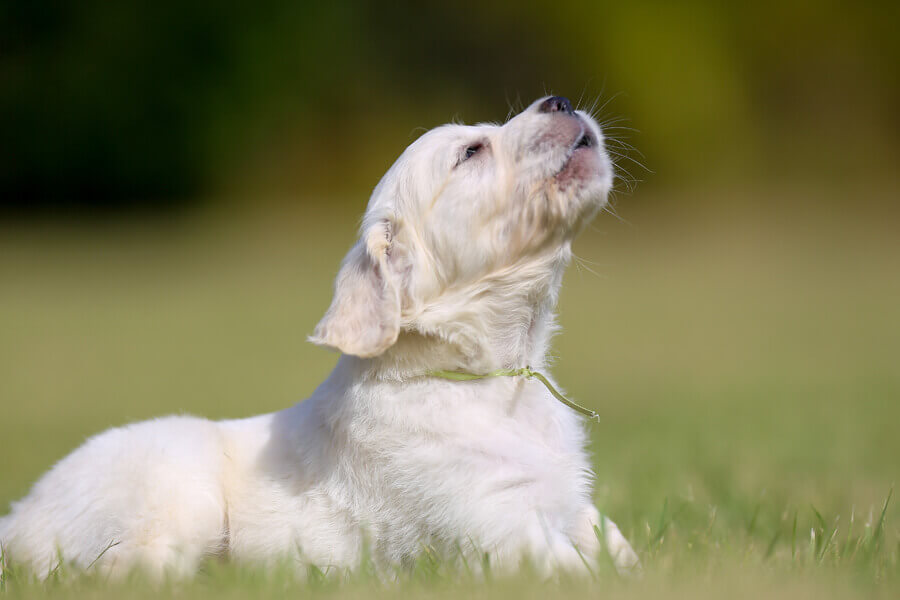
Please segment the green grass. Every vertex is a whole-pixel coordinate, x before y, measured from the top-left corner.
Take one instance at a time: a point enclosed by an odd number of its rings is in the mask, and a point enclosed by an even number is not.
[[[626,202],[626,224],[604,215],[576,244],[576,253],[589,262],[568,272],[560,306],[563,331],[554,344],[554,374],[574,401],[600,411],[603,421],[592,425],[597,504],[617,522],[641,555],[645,573],[640,581],[621,580],[601,564],[595,582],[540,583],[527,574],[510,581],[478,582],[445,562],[424,560],[397,583],[383,583],[361,569],[341,584],[314,574],[302,582],[285,568],[265,572],[212,562],[194,582],[167,584],[167,595],[190,597],[270,597],[301,594],[346,598],[407,594],[425,597],[466,596],[489,598],[605,594],[611,597],[897,597],[900,585],[900,501],[887,498],[900,477],[900,245],[892,214],[814,209],[811,202],[785,202],[778,211],[766,212],[738,199],[699,209],[668,195],[642,209],[637,198]],[[332,277],[353,238],[357,212],[324,209],[313,216],[289,209],[274,215],[197,215],[172,222],[5,226],[0,239],[0,513],[48,467],[91,434],[110,426],[166,413],[185,412],[217,418],[245,416],[281,408],[304,398],[325,376],[337,358],[304,342],[330,299]],[[138,579],[115,585],[63,573],[42,585],[8,573],[3,587],[11,597],[151,597],[159,593]]]

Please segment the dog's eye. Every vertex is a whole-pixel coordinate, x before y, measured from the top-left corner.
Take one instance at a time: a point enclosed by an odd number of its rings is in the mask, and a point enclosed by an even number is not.
[[[453,168],[457,167],[471,158],[482,153],[487,149],[489,142],[485,141],[480,141],[478,142],[473,142],[459,150],[458,158]]]

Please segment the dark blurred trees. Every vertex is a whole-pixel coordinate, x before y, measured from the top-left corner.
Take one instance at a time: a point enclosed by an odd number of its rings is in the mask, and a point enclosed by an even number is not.
[[[456,118],[467,121],[502,120],[512,104],[552,91],[591,101],[602,91],[605,100],[620,91],[606,112],[628,116],[641,133],[637,143],[655,171],[669,179],[705,177],[716,171],[740,175],[804,163],[842,165],[851,157],[861,169],[896,160],[900,83],[896,4],[843,7],[826,2],[723,4],[710,1],[561,4],[484,2],[479,4],[259,1],[132,2],[8,0],[0,5],[0,197],[4,206],[28,211],[62,207],[172,206],[213,194],[300,194],[311,190],[358,191],[370,186],[412,135],[410,130]]]

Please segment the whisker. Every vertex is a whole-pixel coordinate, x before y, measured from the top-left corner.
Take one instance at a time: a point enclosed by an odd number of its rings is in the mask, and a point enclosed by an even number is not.
[[[615,218],[620,222],[629,226],[633,226],[631,223],[619,215],[615,210],[614,206],[608,202],[602,209],[605,212],[611,215]]]
[[[621,154],[617,154],[618,157],[622,159],[627,160],[631,162],[640,167],[650,174],[654,172],[641,162],[634,158],[628,155]]]
[[[592,117],[596,113],[601,113],[614,99],[623,94],[623,92],[618,92],[608,98],[600,107],[595,110],[591,110]]]
[[[576,268],[580,271],[585,270],[599,279],[603,279],[604,277],[594,270],[586,265],[586,261],[573,253],[573,257]]]
[[[641,155],[643,158],[643,153],[630,143],[625,141],[620,138],[614,137],[612,138],[607,138],[607,141],[611,141],[618,145],[622,146],[627,149]]]
[[[580,94],[575,104],[575,109],[578,110],[580,109],[581,102],[587,89],[587,88],[589,81],[585,82],[584,86],[583,86]]]
[[[598,123],[603,126],[607,126],[614,125],[625,122],[630,122],[629,118],[618,116],[610,116],[606,118],[598,120]]]

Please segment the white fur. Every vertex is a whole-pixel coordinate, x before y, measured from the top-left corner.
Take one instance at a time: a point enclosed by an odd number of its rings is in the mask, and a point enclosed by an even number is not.
[[[591,502],[592,480],[581,417],[555,400],[538,381],[504,378],[459,383],[428,376],[428,370],[455,369],[476,372],[528,365],[543,370],[563,270],[569,261],[571,239],[605,202],[613,175],[598,126],[587,115],[540,112],[539,101],[504,125],[444,126],[426,133],[408,148],[379,183],[369,202],[359,242],[349,253],[336,280],[334,301],[310,340],[344,352],[333,372],[309,399],[281,412],[219,423],[191,417],[168,417],[109,430],[92,438],[52,468],[0,523],[0,537],[6,557],[45,575],[61,558],[76,566],[121,573],[138,566],[158,575],[193,573],[204,556],[225,555],[236,560],[265,563],[286,558],[303,565],[354,567],[368,546],[379,565],[404,564],[425,548],[489,552],[495,569],[513,570],[526,557],[546,572],[580,569],[601,550],[593,526],[603,529],[607,548],[622,571],[634,567],[638,560],[613,523],[601,517]],[[576,143],[587,133],[594,145],[576,150]],[[482,146],[468,159],[466,147]]]

